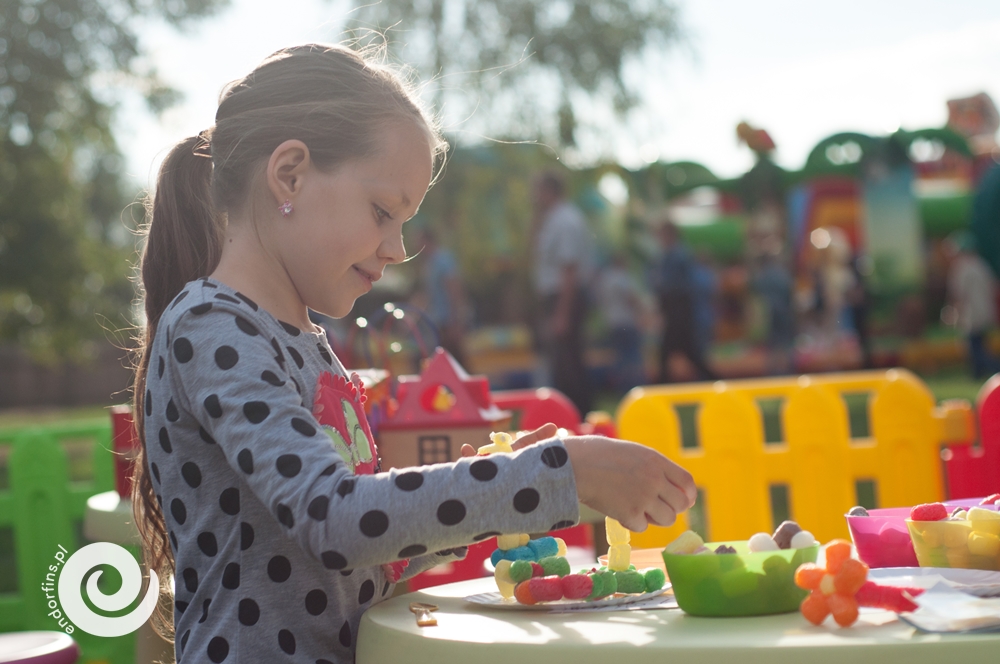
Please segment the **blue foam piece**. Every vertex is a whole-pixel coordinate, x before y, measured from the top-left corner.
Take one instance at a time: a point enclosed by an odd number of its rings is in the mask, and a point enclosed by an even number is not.
[[[505,555],[503,555],[507,552],[500,549],[495,549],[491,555],[491,564],[495,567],[500,560],[505,559]]]
[[[522,560],[531,562],[532,561],[537,561],[538,559],[534,550],[529,546],[523,546],[507,550],[504,556],[505,559],[513,561]]]
[[[558,544],[553,537],[547,536],[529,541],[528,548],[532,549],[537,560],[548,557],[558,555]]]

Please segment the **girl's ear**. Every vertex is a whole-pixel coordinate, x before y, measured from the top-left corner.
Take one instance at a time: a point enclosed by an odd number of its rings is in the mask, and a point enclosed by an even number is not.
[[[287,200],[293,200],[301,192],[303,176],[310,165],[310,155],[308,147],[301,140],[293,139],[281,143],[272,153],[267,166],[266,177],[268,187],[274,197],[276,207]]]

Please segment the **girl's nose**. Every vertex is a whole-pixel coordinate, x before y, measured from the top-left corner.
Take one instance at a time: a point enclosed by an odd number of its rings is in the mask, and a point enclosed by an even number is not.
[[[405,258],[405,249],[401,232],[396,232],[390,234],[380,245],[377,254],[378,257],[390,263],[401,263]]]

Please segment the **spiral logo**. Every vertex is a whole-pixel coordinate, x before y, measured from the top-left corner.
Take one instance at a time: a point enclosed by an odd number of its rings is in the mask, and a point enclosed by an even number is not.
[[[109,612],[120,611],[133,603],[140,593],[142,582],[142,572],[139,565],[131,554],[121,546],[106,541],[86,545],[68,558],[58,578],[58,597],[67,618],[84,631],[100,637],[115,637],[132,633],[141,627],[152,615],[159,597],[159,582],[155,571],[150,570],[150,581],[145,595],[138,606],[127,615],[111,617],[95,613],[84,601],[81,591],[81,585],[88,572],[99,564],[112,565],[122,576],[122,588],[109,596],[100,591],[97,584],[103,571],[99,570],[90,576],[86,585],[86,595],[98,609]]]

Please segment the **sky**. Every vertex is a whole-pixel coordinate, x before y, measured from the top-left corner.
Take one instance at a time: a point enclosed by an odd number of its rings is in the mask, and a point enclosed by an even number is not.
[[[736,141],[735,125],[742,120],[768,131],[777,145],[775,160],[786,168],[801,169],[810,150],[822,139],[841,130],[878,134],[896,130],[943,126],[946,120],[946,99],[986,92],[1000,105],[1000,3],[995,0],[841,0],[821,3],[813,0],[678,0],[686,40],[661,59],[632,67],[627,74],[643,91],[646,103],[618,125],[596,113],[591,119],[609,130],[585,137],[584,158],[613,158],[632,168],[648,161],[697,161],[722,177],[736,177],[752,165],[752,153]],[[222,85],[251,71],[264,57],[283,46],[310,41],[338,42],[350,3],[346,0],[232,0],[230,8],[181,32],[157,23],[141,24],[138,37],[165,80],[183,93],[183,101],[157,118],[149,113],[137,95],[125,95],[116,118],[116,133],[127,158],[128,172],[142,186],[151,187],[157,167],[173,143],[211,126]]]

